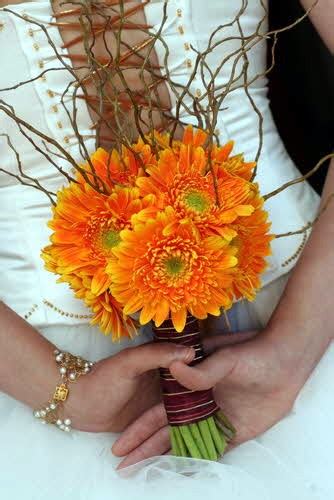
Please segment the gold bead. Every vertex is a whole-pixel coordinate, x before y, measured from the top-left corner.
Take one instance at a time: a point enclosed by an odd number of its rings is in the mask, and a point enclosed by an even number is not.
[[[33,46],[33,48],[37,51],[38,51],[40,47],[38,43],[34,43]]]
[[[56,401],[66,401],[69,391],[65,384],[60,384],[62,385],[57,386],[53,398]]]
[[[51,108],[54,113],[58,113],[58,109],[57,105],[53,105],[52,108]]]
[[[52,98],[56,95],[55,94],[52,90],[49,89],[48,88],[47,93],[50,98]]]
[[[182,9],[178,8],[176,12],[177,12],[177,16],[179,17],[182,17]]]
[[[44,61],[42,60],[41,59],[38,63],[39,68],[43,69],[44,67]]]
[[[67,136],[64,137],[64,142],[68,144],[69,142],[69,137]]]
[[[192,67],[192,63],[191,59],[187,59],[186,61],[186,65],[189,69],[190,68]]]
[[[28,33],[29,36],[33,37],[34,36],[34,32],[33,32],[32,28],[29,28]]]
[[[184,35],[184,29],[182,25],[179,25],[178,28],[179,33],[182,35]]]
[[[185,44],[184,42],[184,46],[185,50],[190,50],[190,44],[186,42]]]
[[[3,22],[0,22],[0,31],[2,31],[4,29],[5,25]]]
[[[57,123],[57,127],[60,129],[64,128],[63,127],[62,122],[58,121]]]
[[[201,97],[202,93],[200,89],[196,89],[196,95],[197,97]]]

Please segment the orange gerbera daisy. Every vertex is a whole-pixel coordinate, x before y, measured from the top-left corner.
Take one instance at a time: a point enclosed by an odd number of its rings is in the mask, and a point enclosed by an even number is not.
[[[234,156],[230,156],[233,149],[234,141],[230,141],[222,146],[213,145],[212,150],[210,154],[213,167],[214,167],[215,172],[219,167],[232,174],[242,178],[248,181],[251,179],[253,170],[256,165],[256,162],[245,162],[243,154],[239,154]],[[183,140],[183,144],[191,145],[195,147],[200,146],[204,146],[208,136],[208,134],[201,129],[194,131],[192,127],[188,126],[185,130]],[[205,147],[206,156],[208,156],[209,149]],[[179,141],[176,141],[178,147]]]
[[[155,162],[154,157],[150,145],[146,144],[140,138],[137,143],[133,144],[130,149],[123,146],[121,154],[115,149],[109,152],[100,147],[90,156],[90,162],[86,162],[84,165],[80,165],[87,175],[86,179],[80,172],[77,176],[78,181],[86,183],[87,179],[93,184],[97,183],[98,187],[105,187],[107,191],[111,191],[115,185],[131,187],[135,186],[136,178],[144,174],[144,167]]]
[[[142,197],[153,193],[156,197],[158,205],[161,209],[172,205],[177,215],[176,224],[180,221],[191,220],[201,235],[218,234],[229,240],[237,234],[228,225],[240,216],[249,216],[254,210],[252,205],[246,203],[253,185],[239,177],[230,174],[221,168],[216,179],[217,184],[215,188],[215,181],[211,172],[207,172],[208,165],[206,153],[202,147],[182,143],[178,151],[168,149],[161,152],[157,165],[152,166],[147,169],[148,177],[141,177],[137,181]],[[146,212],[138,214],[134,221],[138,222],[146,218]],[[217,204],[217,191],[220,205]],[[184,138],[187,142],[187,133]],[[201,135],[197,131],[197,136]]]
[[[238,266],[233,281],[233,291],[236,299],[245,298],[249,300],[253,300],[257,291],[261,287],[260,277],[267,265],[266,258],[271,252],[270,246],[273,236],[268,233],[271,225],[268,221],[268,214],[263,208],[263,201],[258,192],[255,192],[252,200],[249,200],[254,207],[254,213],[248,217],[240,217],[232,224],[232,228],[236,231],[237,237],[233,239],[233,244],[237,245],[238,249]]]
[[[170,143],[170,135],[168,132],[162,133],[154,130],[154,139],[157,145],[162,149],[173,149],[174,151],[178,151],[182,144],[189,145],[196,147],[199,146],[203,146],[208,136],[206,132],[201,129],[196,129],[195,132],[191,125],[188,125],[183,132],[183,136],[182,140],[173,139],[171,146]],[[150,142],[151,138],[151,135],[147,135],[146,139]]]
[[[71,184],[58,193],[58,202],[53,211],[53,218],[48,225],[53,231],[50,238],[51,244],[44,249],[42,253],[47,269],[61,276],[61,281],[66,281],[77,293],[84,289],[84,301],[95,311],[93,322],[100,320],[100,325],[105,332],[110,332],[112,327],[116,325],[118,332],[123,318],[121,308],[117,302],[108,297],[108,290],[111,284],[111,280],[105,269],[108,261],[114,258],[112,250],[121,240],[119,234],[121,230],[130,227],[131,216],[138,211],[146,207],[149,203],[147,198],[143,200],[139,199],[139,188],[126,188],[116,187],[110,196],[104,196],[94,190],[87,184]]]
[[[132,338],[137,334],[137,330],[135,324],[132,319],[124,315],[122,306],[113,298],[108,289],[101,294],[95,296],[91,291],[91,287],[92,277],[79,273],[75,274],[62,274],[57,281],[68,283],[70,287],[74,292],[75,297],[82,300],[92,311],[93,315],[90,324],[99,326],[100,330],[106,335],[111,335],[112,341],[120,341],[122,337],[128,337]],[[43,256],[46,263],[46,268],[50,271],[57,273],[57,264],[54,260],[52,254],[45,252]]]
[[[235,143],[231,141],[222,147],[214,146],[211,155],[214,171],[219,177],[219,171],[221,170],[226,171],[247,181],[250,181],[254,169],[256,165],[256,162],[245,162],[243,154],[233,155],[235,156],[229,156]]]
[[[188,312],[200,319],[206,318],[208,313],[219,316],[221,307],[230,308],[232,301],[231,289],[233,269],[237,262],[235,255],[236,249],[220,236],[209,236],[205,238],[197,238],[190,224],[180,224],[174,234],[164,234],[176,214],[171,207],[162,212],[158,213],[155,219],[150,219],[144,224],[135,224],[133,231],[125,230],[120,233],[122,241],[113,251],[117,259],[109,262],[108,269],[112,279],[111,291],[114,296],[124,307],[124,314],[130,314],[140,311],[140,323],[145,324],[153,319],[158,327],[171,315],[174,326],[179,333],[183,330]]]

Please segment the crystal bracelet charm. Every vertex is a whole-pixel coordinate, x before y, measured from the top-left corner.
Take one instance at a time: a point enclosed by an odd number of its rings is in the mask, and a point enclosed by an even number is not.
[[[88,374],[91,370],[94,363],[86,360],[81,357],[75,356],[67,352],[63,352],[57,349],[54,352],[55,360],[59,368],[61,379],[60,383],[56,387],[56,389],[51,399],[44,406],[39,409],[34,410],[34,416],[44,424],[46,423],[55,425],[61,430],[68,432],[71,430],[71,420],[68,418],[60,418],[63,405],[67,399],[69,394],[69,382],[76,382],[80,376]]]

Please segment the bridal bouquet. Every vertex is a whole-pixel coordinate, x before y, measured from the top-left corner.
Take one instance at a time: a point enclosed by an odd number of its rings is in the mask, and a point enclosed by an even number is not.
[[[42,253],[47,269],[60,276],[59,281],[68,283],[78,299],[82,299],[92,311],[92,324],[96,324],[115,341],[136,335],[138,326],[152,322],[155,341],[170,341],[194,347],[196,354],[193,365],[204,357],[198,321],[227,310],[239,299],[253,299],[260,286],[260,276],[266,267],[265,258],[270,252],[270,227],[257,184],[251,181],[255,163],[246,163],[241,154],[232,156],[233,142],[220,146],[208,142],[208,136],[203,130],[186,127],[181,142],[157,131],[118,152],[99,148],[85,164],[79,166],[75,179],[59,191],[49,226],[52,230],[51,243]],[[192,392],[179,385],[167,369],[161,369],[162,392],[171,430],[171,441],[174,454],[214,460],[225,451],[226,441],[233,436],[234,428],[216,405],[211,391]],[[149,137],[154,137],[154,149]]]

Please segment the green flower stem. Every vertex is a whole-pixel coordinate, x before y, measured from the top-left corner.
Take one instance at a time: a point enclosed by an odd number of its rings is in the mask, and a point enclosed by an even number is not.
[[[224,452],[227,444],[222,432],[217,427],[215,421],[213,417],[209,417],[207,421],[211,434],[213,440],[217,451],[219,455],[223,455]]]
[[[207,420],[203,420],[199,422],[198,423],[199,429],[208,451],[210,461],[211,460],[216,461],[218,458],[214,443],[212,438],[209,426]]]
[[[235,436],[236,432],[236,430],[232,424],[229,420],[223,413],[223,412],[219,410],[215,415],[214,418],[226,437],[230,440]]]
[[[202,456],[202,458],[209,460],[210,458],[204,441],[199,430],[197,422],[189,425],[190,431],[200,452]]]
[[[196,423],[178,426],[171,426],[170,432],[172,452],[174,456],[189,457],[215,461],[224,454],[228,441],[234,437],[236,431],[233,426],[222,412],[220,411],[214,415],[206,419]]]
[[[224,436],[227,441],[231,441],[233,439],[234,435],[232,432],[230,432],[232,431],[222,424],[221,420],[220,420],[216,417],[215,416],[215,421],[216,425]]]
[[[171,443],[172,454],[175,456],[182,456],[182,455],[179,448],[175,433],[175,428],[171,427],[170,427],[169,431]]]
[[[179,428],[180,427],[177,426],[173,427],[173,431],[178,447],[179,451],[179,455],[178,456],[186,457],[189,456],[185,443]]]
[[[199,459],[203,458],[193,438],[188,425],[181,425],[183,426],[179,426],[179,429],[181,434],[188,449],[189,453],[192,458],[199,458]]]
[[[234,433],[236,433],[236,429],[224,413],[220,410],[216,413],[216,414],[221,421],[222,419],[222,421],[225,425],[227,427]]]

